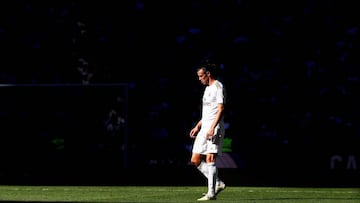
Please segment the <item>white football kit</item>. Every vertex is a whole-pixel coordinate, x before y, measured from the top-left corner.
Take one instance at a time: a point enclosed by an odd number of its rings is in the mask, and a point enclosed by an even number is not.
[[[222,83],[217,80],[211,85],[206,86],[202,100],[202,116],[201,121],[202,123],[201,128],[196,137],[194,143],[192,151],[194,153],[204,154],[213,153],[221,154],[221,152],[224,136],[225,135],[224,122],[223,118],[221,118],[218,124],[215,129],[215,133],[212,139],[207,139],[206,135],[216,116],[218,109],[218,104],[225,104],[225,91]]]

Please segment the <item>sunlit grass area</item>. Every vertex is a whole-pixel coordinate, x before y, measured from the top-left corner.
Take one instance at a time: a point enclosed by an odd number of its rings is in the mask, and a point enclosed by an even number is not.
[[[206,187],[192,186],[107,186],[12,186],[0,186],[0,200],[6,202],[99,202],[164,202],[168,203],[177,202],[196,202],[199,197],[206,191]],[[274,187],[234,187],[228,186],[225,190],[218,195],[216,202],[241,202],[254,203],[259,202],[263,203],[270,202],[294,202],[298,203],[303,202],[346,203],[360,203],[360,188],[326,188]]]

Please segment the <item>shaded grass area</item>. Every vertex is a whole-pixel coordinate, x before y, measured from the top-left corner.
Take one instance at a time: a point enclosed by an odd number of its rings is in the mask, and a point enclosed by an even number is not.
[[[177,202],[195,202],[206,190],[206,186],[18,186],[14,185],[8,186],[4,185],[0,187],[0,200],[4,202],[97,202],[164,202],[168,203]],[[312,188],[308,187],[304,188],[300,187],[236,187],[228,186],[225,190],[218,195],[217,202],[265,202],[294,202],[299,203],[299,202],[356,203],[360,202],[360,188]]]

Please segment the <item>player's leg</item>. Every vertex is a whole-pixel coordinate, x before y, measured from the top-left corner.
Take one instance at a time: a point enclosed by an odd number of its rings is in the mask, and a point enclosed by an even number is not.
[[[207,154],[206,158],[206,162],[208,173],[208,192],[207,194],[211,196],[215,196],[215,188],[216,182],[217,170],[215,162],[216,154],[214,154],[210,153],[212,154]]]
[[[197,153],[193,153],[191,158],[191,162],[204,176],[204,177],[208,178],[208,167],[204,159],[204,155],[202,155]]]
[[[195,139],[193,146],[192,153],[191,162],[207,179],[208,175],[208,172],[206,164],[204,159],[204,148],[206,148],[207,141],[205,138],[203,129],[200,131]]]
[[[207,178],[209,177],[208,173],[209,175],[208,165],[204,159],[204,157],[203,155],[194,153],[192,156],[191,161],[192,164]],[[215,179],[216,183],[223,183],[218,177],[216,171]]]
[[[225,135],[225,130],[224,125],[219,125],[218,128],[216,137],[217,136],[216,142],[218,149],[217,147],[217,151],[216,158],[222,155],[222,151],[223,143]],[[218,169],[217,171],[217,177],[215,189],[215,193],[216,195],[221,192],[221,191],[225,189],[226,186],[225,183],[218,178]]]
[[[206,157],[206,164],[208,173],[207,180],[208,186],[208,190],[206,194],[203,194],[205,195],[197,200],[200,201],[212,200],[216,199],[215,189],[216,181],[216,175],[217,171],[215,163],[215,154],[207,154]]]
[[[198,153],[193,153],[191,157],[191,161],[192,165],[196,166],[194,167],[199,167],[201,165],[202,159],[202,155]]]
[[[208,167],[203,157],[203,155],[200,162],[201,163],[197,165],[197,169],[207,178],[208,178]]]

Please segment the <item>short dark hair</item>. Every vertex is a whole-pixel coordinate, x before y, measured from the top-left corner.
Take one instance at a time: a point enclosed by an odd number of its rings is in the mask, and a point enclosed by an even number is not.
[[[209,59],[204,59],[200,64],[198,67],[198,70],[202,69],[205,72],[209,71],[213,76],[216,76],[218,73],[218,68],[217,64],[212,61]]]

